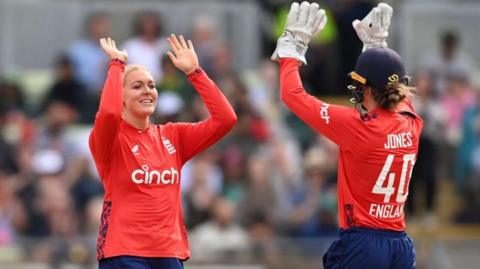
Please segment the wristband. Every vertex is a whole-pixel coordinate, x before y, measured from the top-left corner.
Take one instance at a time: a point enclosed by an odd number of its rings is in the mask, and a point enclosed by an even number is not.
[[[198,68],[194,70],[194,71],[187,75],[187,78],[191,79],[190,78],[192,77],[197,76],[203,73],[204,73],[203,68],[202,70],[199,66]]]
[[[123,61],[119,59],[113,59],[111,60],[110,61],[110,66],[111,66],[115,65],[120,67],[123,70],[125,66],[125,61]]]

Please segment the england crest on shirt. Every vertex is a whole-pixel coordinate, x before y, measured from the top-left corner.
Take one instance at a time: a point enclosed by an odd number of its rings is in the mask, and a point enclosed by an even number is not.
[[[164,137],[162,137],[162,142],[167,151],[170,155],[174,154],[176,151],[175,147],[172,144],[169,139],[168,139]]]

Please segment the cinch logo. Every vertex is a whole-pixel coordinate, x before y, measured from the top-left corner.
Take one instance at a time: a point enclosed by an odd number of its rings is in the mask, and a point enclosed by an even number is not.
[[[328,114],[328,112],[329,104],[325,103],[323,103],[320,109],[320,112],[321,118],[325,120],[326,124],[329,124],[329,120],[330,118]]]
[[[168,170],[159,171],[155,170],[150,170],[147,165],[142,165],[142,169],[137,169],[132,172],[131,176],[131,180],[136,184],[179,184],[179,172],[175,169],[173,167]]]

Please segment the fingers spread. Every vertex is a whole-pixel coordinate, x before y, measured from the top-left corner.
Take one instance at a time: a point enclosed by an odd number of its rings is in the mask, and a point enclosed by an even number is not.
[[[306,24],[307,28],[308,29],[312,32],[317,28],[319,20],[318,13],[319,5],[316,3],[311,3],[309,7],[309,12]]]
[[[173,51],[174,52],[176,53],[181,47],[175,35],[173,34],[171,34],[167,39]]]
[[[188,42],[188,48],[192,50],[194,50],[193,44],[191,40],[186,41]]]
[[[176,49],[171,39],[169,38],[171,37],[167,37],[167,41],[170,47],[174,52]]]
[[[175,55],[170,51],[168,51],[167,54],[170,59],[173,63],[176,63],[177,61],[177,59]]]
[[[99,41],[102,48],[102,49],[106,50],[107,46],[107,42],[105,38],[101,38]]]
[[[319,23],[318,22],[317,27],[314,32],[315,34],[321,31],[325,26],[327,22],[327,18],[325,10],[321,9],[318,11]]]
[[[181,36],[180,34],[179,38],[180,44],[182,47],[182,48],[187,49],[188,47],[182,34]]]
[[[291,5],[290,10],[287,17],[287,25],[295,23],[298,20],[299,10],[300,5],[296,2],[293,2]]]
[[[310,9],[318,10],[319,8],[319,4],[315,2],[310,4]]]
[[[310,4],[307,2],[305,1],[301,3],[300,8],[297,24],[297,26],[303,26],[306,24],[308,17],[309,10]]]

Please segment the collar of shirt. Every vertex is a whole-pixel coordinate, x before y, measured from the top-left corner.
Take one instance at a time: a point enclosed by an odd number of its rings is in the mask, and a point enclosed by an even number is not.
[[[152,124],[150,122],[147,127],[143,130],[137,128],[124,120],[122,120],[121,124],[121,128],[125,130],[130,133],[135,134],[140,134],[148,132],[151,128]]]

